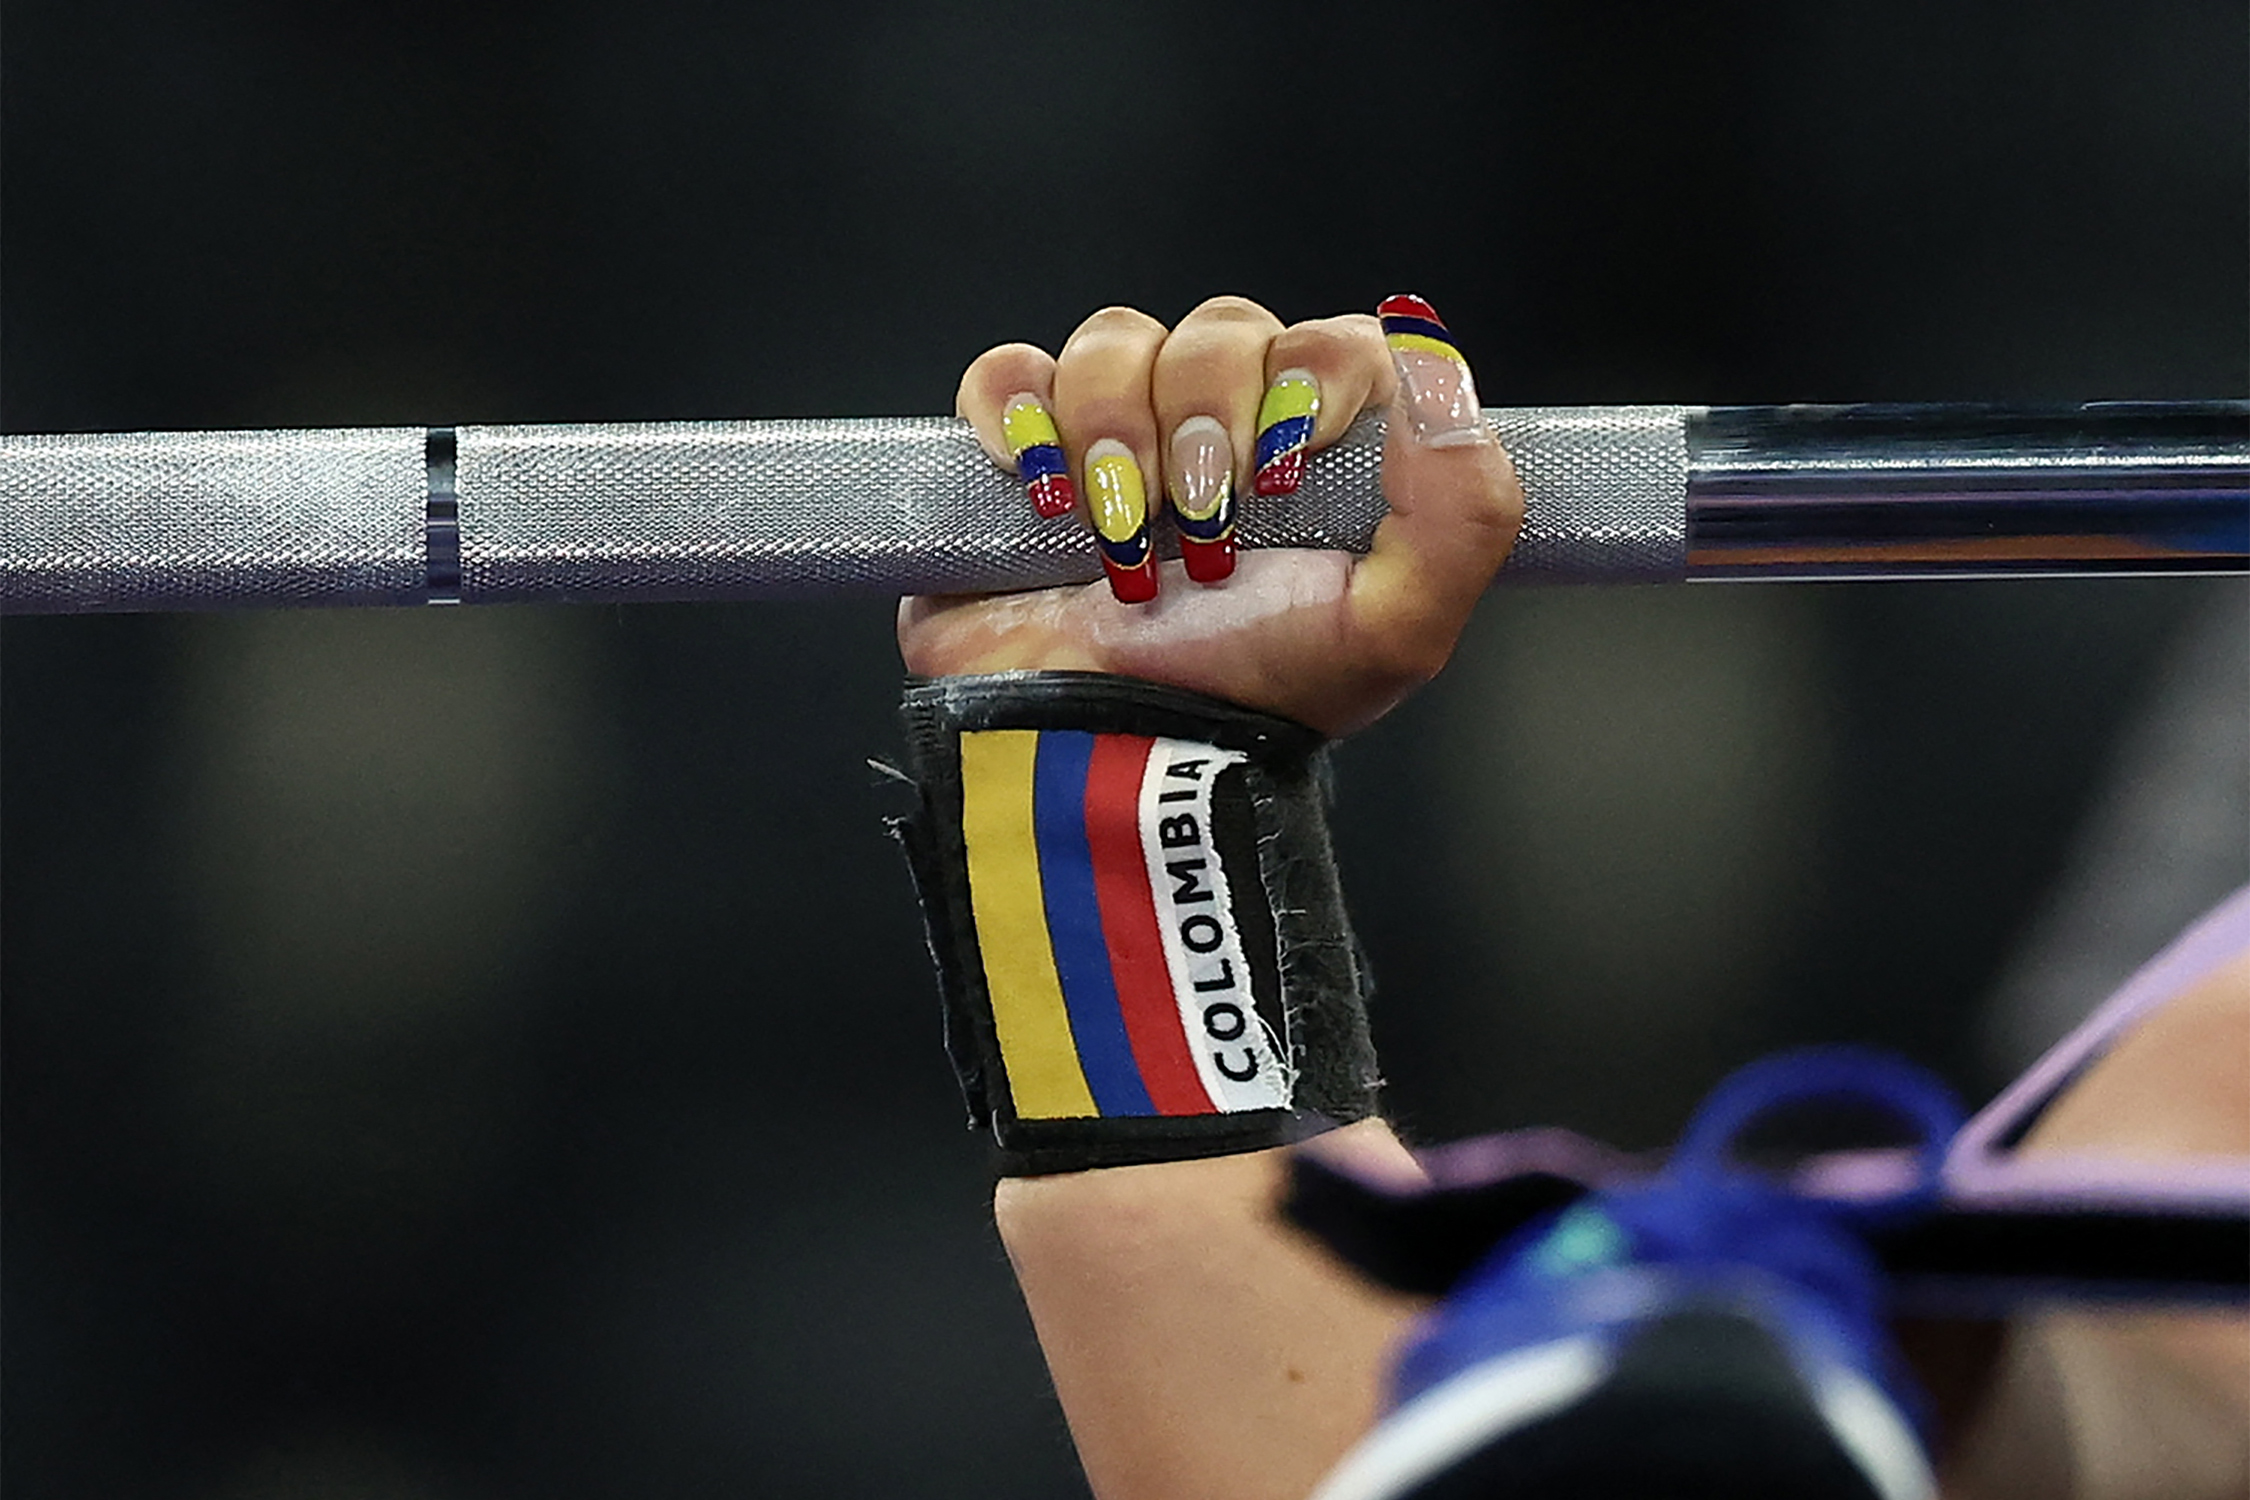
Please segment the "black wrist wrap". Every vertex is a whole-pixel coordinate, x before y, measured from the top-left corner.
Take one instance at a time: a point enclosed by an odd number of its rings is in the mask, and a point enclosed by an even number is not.
[[[1234,1153],[1287,1143],[1372,1113],[1378,1079],[1365,1013],[1366,972],[1342,902],[1325,820],[1324,739],[1302,725],[1145,681],[1086,673],[1014,673],[919,682],[908,686],[902,707],[920,810],[893,825],[917,883],[945,1007],[947,1044],[976,1127],[991,1126],[1007,1173],[1037,1173]]]

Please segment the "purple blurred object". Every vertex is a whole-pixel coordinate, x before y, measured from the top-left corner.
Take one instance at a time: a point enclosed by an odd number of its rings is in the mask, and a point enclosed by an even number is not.
[[[1999,1313],[2026,1301],[2128,1299],[2231,1304],[2250,1302],[2250,1156],[2155,1161],[2086,1153],[2025,1155],[2014,1149],[2054,1099],[2140,1020],[2250,948],[2250,887],[2244,887],[2186,931],[1962,1129],[1945,1152],[1936,1207],[1911,1220],[1870,1230],[1868,1238],[1889,1274],[1894,1309],[1961,1314]],[[1379,1283],[1428,1296],[1445,1294],[1509,1234],[1601,1187],[1649,1176],[1659,1163],[1608,1148],[1567,1131],[1542,1128],[1465,1141],[1421,1154],[1428,1182],[1412,1187],[1359,1176],[1304,1152],[1296,1157],[1288,1215],[1345,1261]],[[1790,1171],[1790,1186],[1804,1197],[1834,1201],[1890,1197],[1913,1180],[1918,1167],[1908,1151],[1876,1150],[1816,1155]]]
[[[1950,1150],[1943,1172],[1949,1196],[1957,1201],[2075,1206],[2124,1202],[2151,1206],[2203,1206],[2250,1215],[2250,1158],[2184,1158],[2160,1162],[2081,1153],[2022,1155],[2012,1150],[2063,1090],[2141,1020],[2250,948],[2250,886],[2243,887],[2197,921],[1968,1122]]]

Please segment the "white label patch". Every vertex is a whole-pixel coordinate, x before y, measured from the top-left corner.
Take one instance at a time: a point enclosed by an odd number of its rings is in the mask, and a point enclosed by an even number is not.
[[[1258,1013],[1229,889],[1211,829],[1212,788],[1220,771],[1246,757],[1195,741],[1155,739],[1140,788],[1139,823],[1159,930],[1184,1033],[1205,1090],[1220,1113],[1289,1107],[1293,1088],[1285,1053]]]

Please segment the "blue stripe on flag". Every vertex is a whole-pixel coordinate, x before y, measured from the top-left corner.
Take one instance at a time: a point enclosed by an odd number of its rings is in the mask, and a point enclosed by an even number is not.
[[[1084,1074],[1102,1117],[1157,1114],[1134,1059],[1120,1004],[1103,929],[1085,820],[1085,795],[1095,736],[1083,731],[1042,731],[1034,768],[1034,822],[1048,930],[1073,1036]]]

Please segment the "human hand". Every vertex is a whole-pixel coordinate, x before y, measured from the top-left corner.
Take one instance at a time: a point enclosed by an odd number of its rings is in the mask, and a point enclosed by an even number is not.
[[[1105,308],[1080,324],[1057,357],[1023,343],[989,349],[965,371],[956,404],[996,463],[1017,470],[1015,450],[1044,435],[1026,399],[1050,415],[1066,481],[1030,487],[1043,512],[1068,506],[1093,522],[1110,582],[1013,595],[908,598],[901,606],[898,637],[908,670],[927,677],[1019,669],[1088,670],[1134,676],[1239,702],[1340,736],[1370,723],[1438,670],[1520,528],[1524,500],[1511,463],[1479,411],[1472,377],[1425,303],[1398,297],[1383,305],[1394,336],[1374,316],[1352,315],[1284,326],[1269,310],[1242,298],[1207,300],[1171,329],[1138,310]],[[1236,504],[1289,505],[1304,453],[1330,444],[1368,407],[1390,408],[1381,479],[1389,510],[1367,555],[1276,549],[1233,553],[1232,518]],[[1314,397],[1305,445],[1254,467],[1260,432],[1301,409]],[[1166,503],[1183,522],[1185,561],[1157,565],[1149,551],[1150,526]]]

